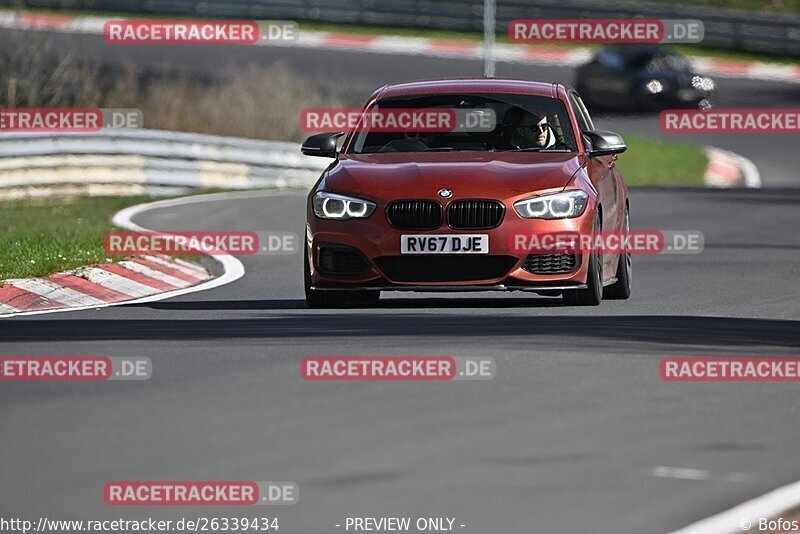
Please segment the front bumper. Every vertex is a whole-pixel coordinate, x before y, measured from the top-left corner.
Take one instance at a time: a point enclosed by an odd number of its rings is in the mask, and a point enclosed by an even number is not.
[[[447,291],[512,291],[555,292],[586,287],[588,264],[578,255],[570,271],[550,274],[538,274],[522,268],[531,254],[515,245],[515,236],[545,233],[575,232],[584,233],[591,232],[595,205],[590,202],[581,216],[572,219],[554,220],[529,220],[520,218],[512,208],[507,207],[503,222],[496,229],[454,230],[445,225],[435,230],[424,231],[395,229],[389,225],[380,207],[369,219],[341,221],[323,220],[310,213],[306,230],[306,251],[310,267],[312,288],[318,290]],[[400,248],[401,236],[405,234],[455,235],[462,234],[487,234],[489,241],[489,254],[426,254],[402,255]],[[346,247],[362,258],[346,264],[364,267],[356,272],[344,274],[330,272],[331,263],[324,248],[331,247]]]
[[[396,291],[419,292],[473,292],[496,291],[508,292],[515,291],[524,291],[537,293],[558,292],[566,290],[587,289],[587,284],[574,284],[558,286],[543,285],[539,286],[508,286],[504,284],[498,284],[496,285],[472,285],[468,286],[464,285],[455,286],[451,285],[416,285],[364,286],[351,287],[341,286],[334,287],[328,286],[312,286],[311,289],[318,291]]]

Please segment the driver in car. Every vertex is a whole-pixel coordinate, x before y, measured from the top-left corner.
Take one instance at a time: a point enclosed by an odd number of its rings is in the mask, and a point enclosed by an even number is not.
[[[539,116],[518,107],[513,107],[506,112],[503,120],[505,137],[503,149],[523,149],[534,148],[551,149],[557,144],[548,122],[547,116]]]

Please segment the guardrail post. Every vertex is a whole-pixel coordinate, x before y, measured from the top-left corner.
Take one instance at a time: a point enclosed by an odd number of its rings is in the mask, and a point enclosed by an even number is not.
[[[484,0],[484,14],[483,18],[484,40],[483,44],[484,52],[484,75],[487,77],[494,77],[495,73],[494,45],[495,39],[495,15],[496,9],[495,0]]]

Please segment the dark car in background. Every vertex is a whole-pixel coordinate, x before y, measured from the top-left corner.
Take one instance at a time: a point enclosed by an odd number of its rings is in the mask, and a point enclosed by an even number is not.
[[[616,45],[601,48],[589,62],[578,68],[574,85],[588,106],[598,109],[642,112],[655,111],[671,108],[695,108],[706,109],[712,106],[712,100],[715,94],[715,84],[713,80],[696,72],[690,62],[683,56],[670,47],[659,45]]]

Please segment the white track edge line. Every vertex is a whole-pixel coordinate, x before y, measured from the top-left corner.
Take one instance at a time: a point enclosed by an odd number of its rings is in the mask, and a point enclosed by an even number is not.
[[[706,153],[715,152],[735,160],[737,165],[742,173],[742,185],[748,188],[761,188],[762,184],[760,173],[756,165],[749,159],[742,155],[732,151],[712,146],[703,146]],[[712,189],[716,189],[720,187],[710,184],[704,180],[706,186]],[[709,154],[709,166],[711,163]]]
[[[800,481],[798,481],[771,491],[763,495],[740,504],[728,510],[699,521],[671,533],[672,534],[730,534],[745,532],[740,525],[746,520],[753,526],[757,525],[759,518],[774,518],[779,514],[790,510],[800,505]]]

